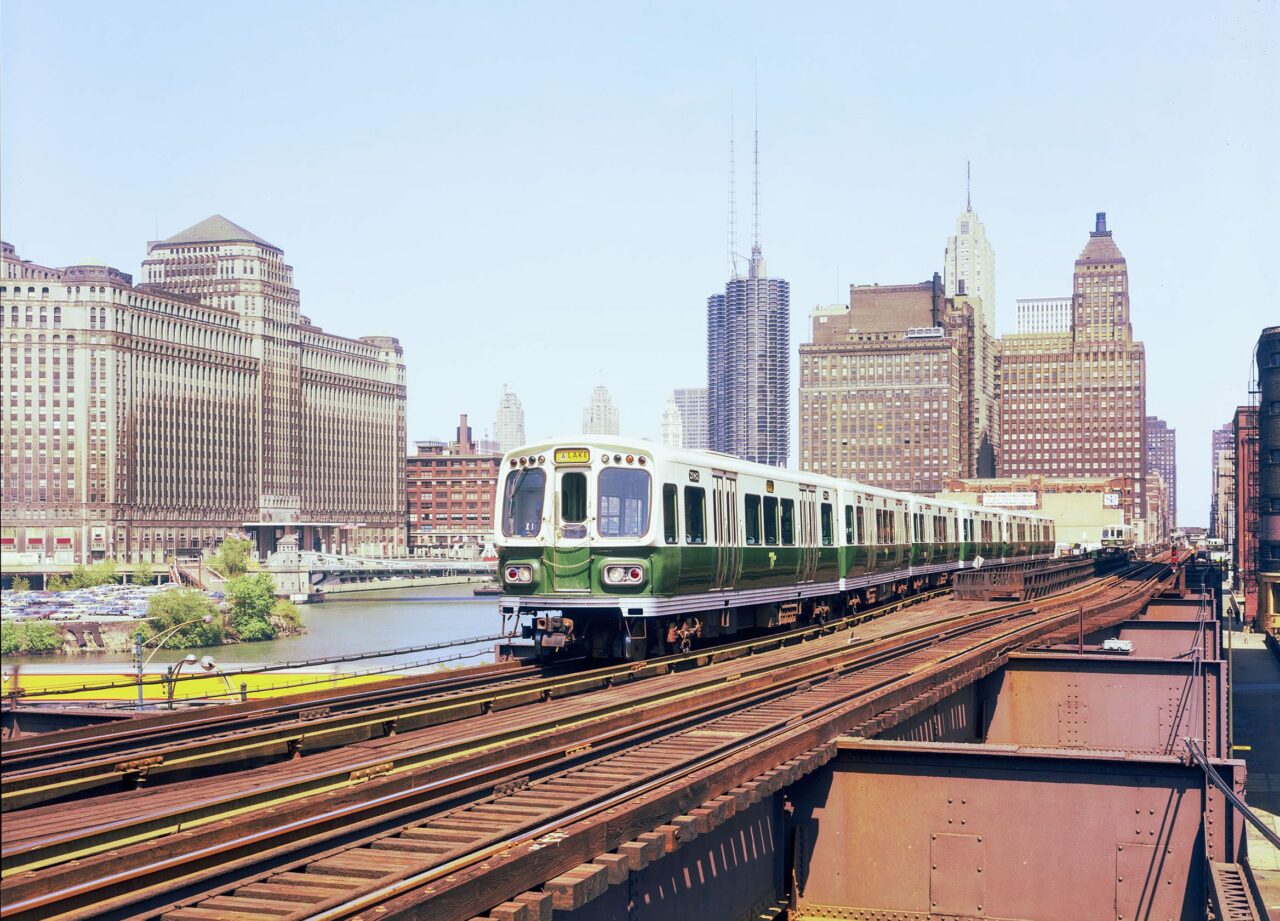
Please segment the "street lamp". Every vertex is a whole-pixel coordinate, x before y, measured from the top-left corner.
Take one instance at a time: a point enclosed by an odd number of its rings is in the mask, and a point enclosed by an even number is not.
[[[217,665],[212,656],[206,655],[197,659],[194,654],[188,654],[174,666],[167,667],[166,672],[167,697],[168,709],[173,710],[173,702],[176,691],[176,682],[179,674],[184,665],[198,665],[204,672],[216,672],[223,680],[229,696],[234,698],[234,693],[227,677]]]
[[[144,641],[142,632],[138,630],[135,640],[135,660],[137,683],[137,703],[139,711],[145,708],[143,682],[144,668],[151,660],[169,638],[182,628],[201,622],[208,624],[213,621],[213,615],[206,614],[198,618],[194,618],[169,628],[153,639],[157,641],[155,648],[150,655],[143,661],[143,651]],[[192,658],[193,664],[196,659]]]
[[[184,665],[192,664],[196,664],[198,658],[193,654],[188,654],[174,666],[167,666],[165,676],[167,703],[168,709],[173,710],[173,700],[176,688],[176,681],[179,673]]]

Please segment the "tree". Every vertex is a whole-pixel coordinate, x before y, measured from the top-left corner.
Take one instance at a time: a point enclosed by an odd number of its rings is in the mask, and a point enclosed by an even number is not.
[[[60,592],[65,591],[72,587],[60,574],[54,574],[47,577],[46,584],[46,590],[52,592]]]
[[[143,586],[153,585],[155,581],[155,573],[154,569],[150,563],[145,561],[141,561],[135,564],[131,580],[134,585]]]
[[[7,620],[0,623],[0,653],[7,655],[39,655],[52,654],[61,650],[63,639],[62,634],[56,626],[48,622],[20,623]]]
[[[240,576],[227,581],[225,592],[230,611],[231,628],[244,642],[275,638],[276,630],[269,617],[276,602],[274,581],[269,574],[260,572]]]
[[[248,569],[248,561],[250,552],[252,548],[252,542],[246,539],[230,537],[223,540],[216,554],[210,559],[210,566],[221,572],[223,576],[229,579],[243,575]]]
[[[301,614],[297,606],[287,599],[277,599],[271,609],[269,619],[277,634],[283,632],[289,635],[302,633],[302,619]]]
[[[31,590],[30,580],[22,576],[15,576],[12,581],[11,587],[14,592],[25,592]]]
[[[157,635],[185,623],[164,644],[176,648],[221,645],[224,637],[223,623],[213,602],[204,592],[192,589],[175,589],[158,593],[151,598],[148,605],[148,619]],[[204,616],[213,617],[210,623],[203,623]]]

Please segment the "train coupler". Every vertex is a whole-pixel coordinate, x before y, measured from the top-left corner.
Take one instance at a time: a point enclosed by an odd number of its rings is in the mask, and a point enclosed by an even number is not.
[[[573,643],[575,639],[574,632],[574,623],[572,619],[561,614],[543,614],[536,617],[533,624],[533,638],[539,647],[553,649],[561,649]]]

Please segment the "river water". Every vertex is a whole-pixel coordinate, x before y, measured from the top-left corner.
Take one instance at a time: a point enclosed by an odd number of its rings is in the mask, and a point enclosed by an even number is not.
[[[235,668],[425,645],[476,636],[489,636],[499,633],[500,623],[496,597],[474,597],[471,584],[462,584],[354,593],[330,598],[322,603],[299,606],[306,632],[300,636],[268,641],[174,651],[163,650],[154,657],[152,668],[163,662],[169,664],[189,652],[199,656],[210,654],[220,666]],[[425,669],[427,660],[464,654],[467,658],[448,664],[476,664],[492,661],[493,641],[471,645],[385,657],[325,667],[349,671],[421,664]],[[130,653],[103,653],[75,656],[4,657],[4,664],[34,665],[81,671],[119,671],[118,665],[134,661]]]

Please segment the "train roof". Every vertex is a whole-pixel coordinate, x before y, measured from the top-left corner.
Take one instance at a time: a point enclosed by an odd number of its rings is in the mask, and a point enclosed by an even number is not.
[[[673,461],[699,467],[713,467],[775,479],[785,479],[810,484],[849,489],[887,499],[921,501],[940,508],[977,511],[994,515],[1008,514],[1034,520],[1053,521],[1051,517],[1027,510],[992,508],[897,491],[848,479],[772,466],[742,459],[726,453],[707,450],[668,447],[647,439],[610,435],[590,435],[576,434],[531,441],[504,455],[504,468],[511,457],[544,452],[557,448],[578,447],[594,447],[633,454],[643,452],[659,460]]]

